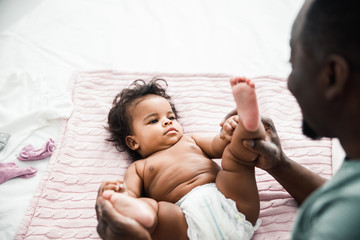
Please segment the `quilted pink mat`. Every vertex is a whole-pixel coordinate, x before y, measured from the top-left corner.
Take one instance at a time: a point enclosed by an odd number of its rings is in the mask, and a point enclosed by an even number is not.
[[[127,86],[136,79],[150,79],[155,76],[164,77],[168,82],[168,93],[172,96],[180,115],[180,121],[184,127],[185,133],[200,132],[206,134],[211,134],[219,132],[219,124],[222,118],[235,106],[229,83],[229,76],[222,74],[175,74],[143,73],[125,73],[109,71],[83,72],[75,75],[72,91],[74,110],[70,118],[64,122],[54,153],[42,180],[38,187],[30,206],[16,236],[16,239],[99,239],[96,229],[97,222],[94,208],[98,187],[103,179],[114,179],[122,176],[130,162],[127,154],[117,152],[111,144],[104,140],[109,136],[105,129],[107,119],[107,115],[114,97],[121,89]],[[328,179],[332,175],[331,154],[331,141],[327,139],[315,142],[306,139],[301,133],[301,115],[298,105],[287,89],[286,80],[268,76],[252,78],[256,85],[261,113],[272,118],[281,138],[283,147],[288,156]],[[258,169],[257,178],[261,202],[260,218],[263,222],[252,239],[289,239],[297,208],[297,204],[281,186],[267,173]]]

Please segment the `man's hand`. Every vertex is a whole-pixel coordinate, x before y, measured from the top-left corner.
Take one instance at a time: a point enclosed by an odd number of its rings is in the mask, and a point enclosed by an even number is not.
[[[259,156],[256,160],[256,166],[266,171],[271,170],[276,168],[285,162],[287,158],[282,149],[281,146],[280,140],[277,133],[273,122],[270,118],[262,117],[262,122],[265,128],[266,136],[266,140],[244,140],[243,142],[244,146],[250,150],[259,154]]]
[[[111,202],[103,198],[102,195],[105,190],[112,190],[116,191],[116,187],[119,182],[122,182],[122,179],[117,181],[104,181],[99,188],[95,207],[97,216],[98,222],[97,230],[102,239],[107,240],[124,239],[147,240],[151,239],[149,232],[140,224],[135,220],[131,218],[125,216],[121,214],[112,206]]]
[[[256,160],[256,166],[266,171],[274,169],[285,163],[288,159],[282,150],[280,140],[277,133],[273,122],[270,118],[261,116],[261,120],[264,126],[266,133],[266,140],[244,140],[243,143],[245,147],[254,152],[259,154],[259,156]],[[237,116],[236,108],[228,113],[220,124],[222,128],[227,120],[228,119]]]
[[[296,201],[300,204],[314,191],[320,187],[326,180],[323,178],[297,163],[286,156],[281,147],[280,141],[273,123],[271,119],[267,118],[262,118],[266,133],[266,140],[244,140],[244,146],[250,150],[259,154],[258,158],[255,161],[256,166],[266,171],[275,178]]]

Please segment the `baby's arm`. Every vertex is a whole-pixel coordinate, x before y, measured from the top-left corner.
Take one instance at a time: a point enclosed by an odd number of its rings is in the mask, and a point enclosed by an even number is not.
[[[138,160],[130,165],[127,170],[125,174],[124,180],[129,196],[135,197],[136,198],[140,198],[142,194],[143,188],[143,176],[138,173],[143,173],[143,170],[144,160]]]
[[[225,148],[231,140],[233,132],[237,125],[238,117],[236,114],[235,116],[231,116],[228,118],[222,123],[221,122],[222,129],[220,134],[218,134],[214,137],[205,137],[198,135],[192,135],[193,140],[194,139],[196,143],[205,153],[207,155],[211,158],[221,158],[224,150]]]
[[[143,183],[142,185],[142,178],[137,174],[137,170],[136,163],[130,165],[125,174],[125,179],[109,180],[104,182],[103,185],[103,191],[110,190],[120,193],[125,193],[130,196],[133,197],[138,198],[141,196]]]

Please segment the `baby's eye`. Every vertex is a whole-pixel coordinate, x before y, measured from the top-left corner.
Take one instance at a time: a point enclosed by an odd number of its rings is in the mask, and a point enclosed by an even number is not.
[[[154,120],[149,121],[149,124],[153,124],[158,122],[158,120],[156,119],[152,119]]]
[[[173,116],[172,116],[167,119],[171,120],[173,120],[177,119]]]

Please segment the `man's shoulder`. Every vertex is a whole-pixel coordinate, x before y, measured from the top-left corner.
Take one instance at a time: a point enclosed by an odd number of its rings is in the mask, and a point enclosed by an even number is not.
[[[360,228],[352,224],[360,219],[360,210],[358,207],[360,200],[360,191],[356,190],[360,188],[360,172],[356,164],[351,163],[346,166],[342,166],[336,174],[326,183],[319,189],[312,194],[303,204],[298,212],[297,221],[294,228],[293,239],[360,239]],[[350,167],[356,165],[355,169]]]
[[[334,202],[338,199],[352,199],[350,198],[360,199],[360,191],[355,190],[360,188],[360,161],[353,161],[347,161],[343,163],[343,164],[336,174],[329,180],[319,189],[312,194],[309,198],[309,202],[319,202],[320,198],[323,202],[329,201]]]

